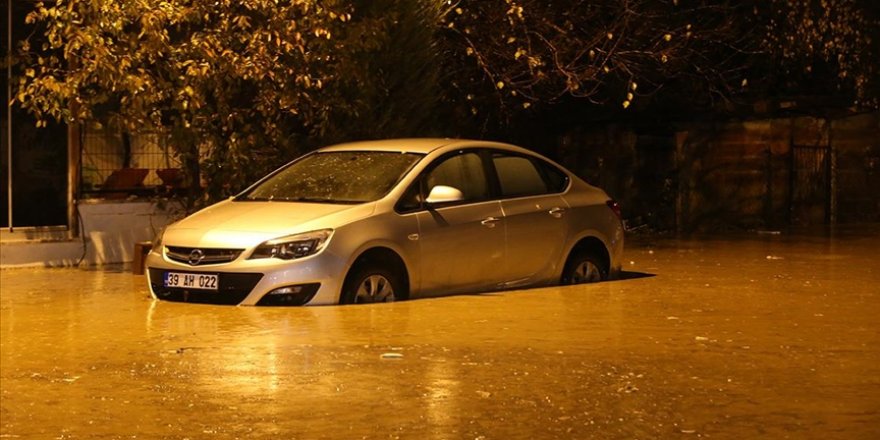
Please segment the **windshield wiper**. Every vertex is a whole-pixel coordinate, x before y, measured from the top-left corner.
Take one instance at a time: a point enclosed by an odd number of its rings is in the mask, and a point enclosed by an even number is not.
[[[258,197],[242,196],[234,199],[235,201],[256,202],[290,202],[317,203],[340,204],[355,204],[366,203],[362,200],[339,200],[327,198],[309,197]]]
[[[327,198],[309,197],[291,197],[293,198],[274,199],[277,200],[292,202],[319,203],[342,204],[352,204],[363,203],[362,201],[350,200],[339,200]]]

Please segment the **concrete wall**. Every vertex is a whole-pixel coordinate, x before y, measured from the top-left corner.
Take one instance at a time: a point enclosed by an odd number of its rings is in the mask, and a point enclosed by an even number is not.
[[[679,214],[680,229],[687,230],[713,229],[723,225],[745,228],[776,228],[789,225],[816,225],[829,221],[837,223],[871,222],[880,220],[880,161],[880,112],[831,120],[806,117],[734,122],[712,125],[692,125],[679,132],[678,159],[680,182],[681,210]],[[800,166],[792,163],[792,145],[803,147],[831,147],[828,192],[815,187],[815,197],[804,199],[802,193],[804,170],[792,171]],[[817,181],[814,186],[825,184]]]
[[[135,242],[152,240],[159,229],[182,215],[182,211],[174,205],[160,207],[155,202],[133,201],[112,202],[97,200],[93,201],[82,201],[78,207],[84,231],[85,243],[79,234],[73,234],[69,231],[56,229],[21,229],[10,232],[4,229],[0,234],[0,268],[25,267],[53,267],[72,266],[77,264],[92,265],[124,263],[131,262],[134,257],[133,251]]]
[[[677,133],[677,149],[679,172],[679,208],[677,217],[678,229],[686,231],[711,229],[772,227],[787,221],[788,186],[790,177],[788,168],[792,126],[803,126],[804,130],[794,129],[797,133],[812,131],[806,121],[784,120],[762,120],[693,125],[687,126]]]
[[[880,221],[880,159],[880,113],[875,112],[830,120],[804,116],[774,119],[630,126],[612,125],[579,128],[557,139],[555,155],[566,166],[589,182],[601,187],[622,204],[624,214],[631,226],[648,225],[657,229],[700,230],[777,228],[795,224],[823,224],[829,214],[836,223]],[[831,146],[831,194],[821,200],[800,200],[793,195],[794,180],[792,146]]]
[[[836,177],[836,201],[837,221],[844,222],[880,221],[880,113],[876,112],[832,121],[831,141],[836,153],[835,173]]]

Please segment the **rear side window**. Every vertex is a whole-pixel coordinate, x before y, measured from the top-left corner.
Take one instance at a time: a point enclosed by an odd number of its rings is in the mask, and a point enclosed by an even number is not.
[[[512,155],[501,153],[493,153],[493,161],[500,184],[502,197],[508,198],[513,197],[519,197],[562,192],[568,184],[568,177],[555,167],[537,159],[524,156]]]
[[[503,197],[517,197],[543,194],[548,192],[548,188],[547,184],[533,162],[528,158],[520,156],[512,156],[497,153],[493,155],[493,161],[499,180],[501,191]]]
[[[567,188],[569,181],[569,177],[563,172],[556,167],[543,161],[536,160],[536,164],[544,177],[550,193],[558,193],[562,192]]]

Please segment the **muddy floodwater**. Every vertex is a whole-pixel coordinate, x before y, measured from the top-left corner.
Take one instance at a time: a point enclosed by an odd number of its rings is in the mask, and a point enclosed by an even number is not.
[[[633,239],[627,246],[624,279],[599,284],[450,297],[379,305],[284,308],[233,307],[156,302],[149,298],[144,278],[119,269],[21,269],[0,271],[0,439],[550,439],[755,438],[880,439],[880,236],[876,228],[870,233],[829,236],[751,235],[726,239]]]

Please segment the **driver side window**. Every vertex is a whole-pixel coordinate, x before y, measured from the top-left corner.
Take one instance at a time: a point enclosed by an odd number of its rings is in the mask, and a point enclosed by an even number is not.
[[[446,159],[431,171],[426,177],[426,189],[429,193],[434,186],[443,185],[453,187],[461,191],[464,197],[463,201],[468,202],[486,200],[489,196],[489,189],[481,157],[476,153],[471,152],[456,155]]]

